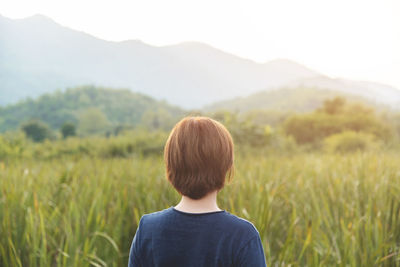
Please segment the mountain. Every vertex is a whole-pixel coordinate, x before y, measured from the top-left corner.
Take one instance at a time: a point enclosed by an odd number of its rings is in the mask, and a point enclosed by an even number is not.
[[[122,87],[147,94],[158,99],[166,99],[168,102],[189,108],[195,108],[211,102],[228,98],[232,96],[249,94],[266,87],[278,86],[289,81],[315,76],[317,73],[299,64],[286,60],[278,60],[262,64],[238,57],[201,43],[189,42],[160,47],[151,46],[137,40],[118,42],[111,42],[99,39],[87,34],[64,27],[41,15],[36,15],[23,19],[10,19],[0,16],[0,104],[12,103],[27,96],[36,97],[43,93],[84,84],[91,84],[109,87]]]
[[[384,103],[389,106],[393,108],[400,108],[400,90],[390,86],[382,84],[372,82],[358,81],[354,81],[346,79],[335,79],[322,75],[308,78],[303,78],[298,80],[287,83],[285,87],[290,87],[297,88],[295,87],[316,88],[334,90],[340,92],[349,94],[358,95],[368,99],[373,102],[378,103]]]
[[[28,99],[21,101],[16,104],[0,108],[0,132],[17,129],[23,123],[30,120],[40,120],[44,122],[54,129],[59,129],[66,122],[71,122],[78,126],[83,117],[104,118],[110,129],[123,126],[133,127],[140,124],[152,127],[170,129],[178,119],[184,115],[186,111],[178,107],[170,105],[164,101],[158,101],[148,96],[141,93],[135,93],[125,89],[110,89],[101,87],[87,86],[69,88],[64,91],[58,91],[45,94],[36,99]],[[100,123],[99,120],[91,123]]]
[[[283,112],[309,112],[318,108],[323,104],[324,100],[333,98],[337,96],[341,96],[353,102],[362,102],[368,105],[373,106],[378,109],[387,109],[384,105],[362,96],[341,92],[334,90],[317,88],[303,87],[289,87],[272,90],[265,90],[243,97],[237,97],[204,106],[202,110],[206,112],[213,112],[219,110],[226,110],[241,113],[257,110],[263,110]]]
[[[89,84],[118,88],[125,88],[148,95],[158,100],[165,100],[173,104],[186,108],[199,108],[234,97],[244,97],[260,91],[287,88],[308,87],[335,90],[340,92],[362,96],[377,102],[400,107],[400,91],[392,87],[375,83],[354,81],[342,79],[333,79],[287,59],[278,59],[262,64],[230,54],[205,44],[196,42],[188,42],[159,47],[146,44],[138,40],[115,42],[106,41],[82,32],[65,27],[42,15],[35,15],[24,19],[11,19],[0,16],[0,105],[5,105],[29,97],[37,97],[41,94],[71,87]]]

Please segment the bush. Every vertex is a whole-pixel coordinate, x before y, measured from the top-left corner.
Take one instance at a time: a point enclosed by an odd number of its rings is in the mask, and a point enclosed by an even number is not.
[[[46,139],[53,139],[53,135],[49,127],[44,122],[40,121],[33,120],[28,122],[27,122],[21,126],[22,131],[26,134],[27,137],[31,139],[35,142],[41,142],[45,140]]]
[[[13,158],[23,156],[25,156],[26,149],[29,145],[26,138],[24,133],[20,131],[11,131],[13,132],[8,132],[2,135],[0,135],[0,160],[3,160],[7,158]]]
[[[344,132],[332,135],[328,137],[324,140],[324,145],[325,151],[329,152],[338,153],[343,153],[360,151],[364,151],[378,148],[379,146],[376,140],[374,135],[368,133],[351,131],[344,131]]]
[[[70,136],[76,136],[76,128],[74,124],[70,122],[67,122],[63,124],[60,130],[63,137],[64,138],[66,138]]]
[[[144,155],[155,154],[162,155],[165,143],[168,137],[168,133],[161,130],[155,131],[149,131],[145,129],[137,129],[133,131],[127,131],[120,135],[116,137],[115,136],[111,137],[101,146],[100,150],[100,155],[104,157],[128,157],[134,154],[140,154]]]

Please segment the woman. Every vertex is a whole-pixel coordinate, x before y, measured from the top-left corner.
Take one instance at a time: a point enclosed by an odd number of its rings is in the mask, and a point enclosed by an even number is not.
[[[164,158],[166,170],[166,177],[182,197],[180,201],[176,206],[142,216],[131,246],[128,267],[147,267],[158,266],[162,267],[231,266],[262,267],[266,266],[264,254],[259,232],[251,222],[220,209],[217,204],[217,194],[224,186],[226,174],[230,180],[233,172],[234,147],[231,135],[222,124],[208,117],[189,117],[184,118],[176,124],[169,136],[164,149]]]

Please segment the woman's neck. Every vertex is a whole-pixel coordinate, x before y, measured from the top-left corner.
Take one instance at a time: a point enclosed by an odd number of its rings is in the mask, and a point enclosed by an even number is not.
[[[174,208],[180,211],[192,213],[200,213],[217,211],[221,211],[218,206],[217,203],[217,191],[213,191],[202,198],[197,200],[193,199],[190,198],[186,196],[182,196],[181,200],[180,201]]]

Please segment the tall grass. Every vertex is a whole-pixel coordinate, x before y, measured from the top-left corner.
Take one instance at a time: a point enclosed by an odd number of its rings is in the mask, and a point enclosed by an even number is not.
[[[400,266],[400,154],[386,153],[358,153],[345,156],[322,154],[278,155],[255,153],[237,153],[235,159],[236,166],[234,180],[222,190],[218,197],[219,207],[253,222],[261,234],[268,266]],[[39,160],[29,159],[15,159],[11,161],[0,162],[0,266],[126,266],[131,242],[141,215],[170,207],[178,203],[180,197],[164,179],[164,167],[161,155],[151,155],[126,158],[66,157]]]

